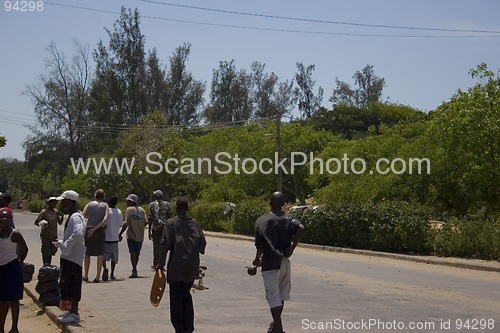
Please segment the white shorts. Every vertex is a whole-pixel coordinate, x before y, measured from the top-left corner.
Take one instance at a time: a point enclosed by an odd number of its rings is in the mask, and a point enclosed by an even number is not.
[[[104,245],[104,252],[103,259],[104,261],[108,261],[110,260],[115,263],[119,263],[118,262],[119,251],[118,242],[106,242]]]
[[[271,309],[277,307],[282,306],[282,302],[286,301],[290,299],[291,281],[291,266],[290,261],[288,257],[283,257],[281,264],[280,269],[267,271],[262,272],[265,290],[266,298],[268,302]]]

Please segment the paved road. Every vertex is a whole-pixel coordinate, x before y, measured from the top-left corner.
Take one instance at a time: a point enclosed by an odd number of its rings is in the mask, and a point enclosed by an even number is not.
[[[292,287],[292,300],[286,303],[283,317],[287,333],[314,331],[329,332],[457,332],[462,324],[462,332],[468,325],[469,331],[484,332],[500,332],[500,272],[490,272],[404,261],[385,258],[298,248],[292,259],[293,282]],[[208,237],[207,253],[202,259],[208,267],[205,283],[210,289],[206,291],[196,291],[194,296],[197,332],[216,333],[243,332],[265,332],[271,319],[264,297],[260,274],[253,277],[247,276],[244,267],[250,263],[254,255],[253,242],[215,237]],[[150,332],[173,332],[168,317],[168,290],[159,308],[153,308],[149,303],[149,290],[154,272],[150,268],[152,257],[151,241],[145,240],[140,258],[138,279],[127,279],[131,269],[126,243],[120,243],[120,261],[117,267],[118,280],[99,284],[84,283],[81,310],[82,321],[80,327],[72,327],[73,332],[139,332],[144,329]],[[16,227],[21,231],[27,240],[30,250],[27,260],[39,267],[41,262],[39,251],[38,228],[33,225],[34,216],[27,214],[15,214]],[[95,274],[95,260],[92,260],[90,278]],[[26,286],[33,291],[36,281],[32,281]],[[56,307],[51,307],[54,313],[60,313]],[[54,262],[60,261],[56,255]]]

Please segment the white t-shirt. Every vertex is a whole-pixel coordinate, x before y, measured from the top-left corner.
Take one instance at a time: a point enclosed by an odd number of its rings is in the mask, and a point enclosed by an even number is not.
[[[123,222],[123,216],[121,210],[118,208],[109,208],[109,212],[107,221],[107,225],[105,231],[105,241],[110,242],[119,241],[119,232]]]

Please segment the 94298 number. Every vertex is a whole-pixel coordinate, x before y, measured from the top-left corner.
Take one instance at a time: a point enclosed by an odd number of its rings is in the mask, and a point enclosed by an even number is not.
[[[40,12],[44,10],[44,2],[42,1],[5,1],[4,4],[4,10],[8,12]]]

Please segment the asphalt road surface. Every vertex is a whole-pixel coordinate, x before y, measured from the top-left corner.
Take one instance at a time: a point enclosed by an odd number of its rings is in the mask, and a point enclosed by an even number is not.
[[[489,272],[351,254],[322,251],[298,247],[292,257],[292,299],[286,303],[283,315],[284,327],[286,333],[313,332],[500,332],[500,273]],[[206,253],[201,259],[208,268],[204,283],[210,289],[193,293],[196,331],[210,333],[249,332],[266,332],[271,318],[264,296],[263,282],[260,273],[253,277],[246,274],[245,266],[250,265],[255,253],[253,242],[213,237],[208,237]],[[150,266],[152,262],[152,242],[145,238],[138,267],[140,279],[129,279],[131,268],[126,241],[120,243],[120,258],[117,267],[117,280],[98,283],[84,283],[82,300],[80,304],[81,322],[77,330],[91,332],[174,332],[169,320],[168,289],[158,309],[149,304],[149,293],[154,273]],[[39,229],[33,225],[35,215],[15,213],[15,227],[23,233],[30,250],[26,261],[34,263],[38,269],[41,263]],[[92,257],[89,280],[95,276],[96,260]],[[59,253],[53,258],[53,264],[59,264]],[[58,232],[61,237],[64,229],[60,226]],[[34,290],[35,280],[29,283]]]

